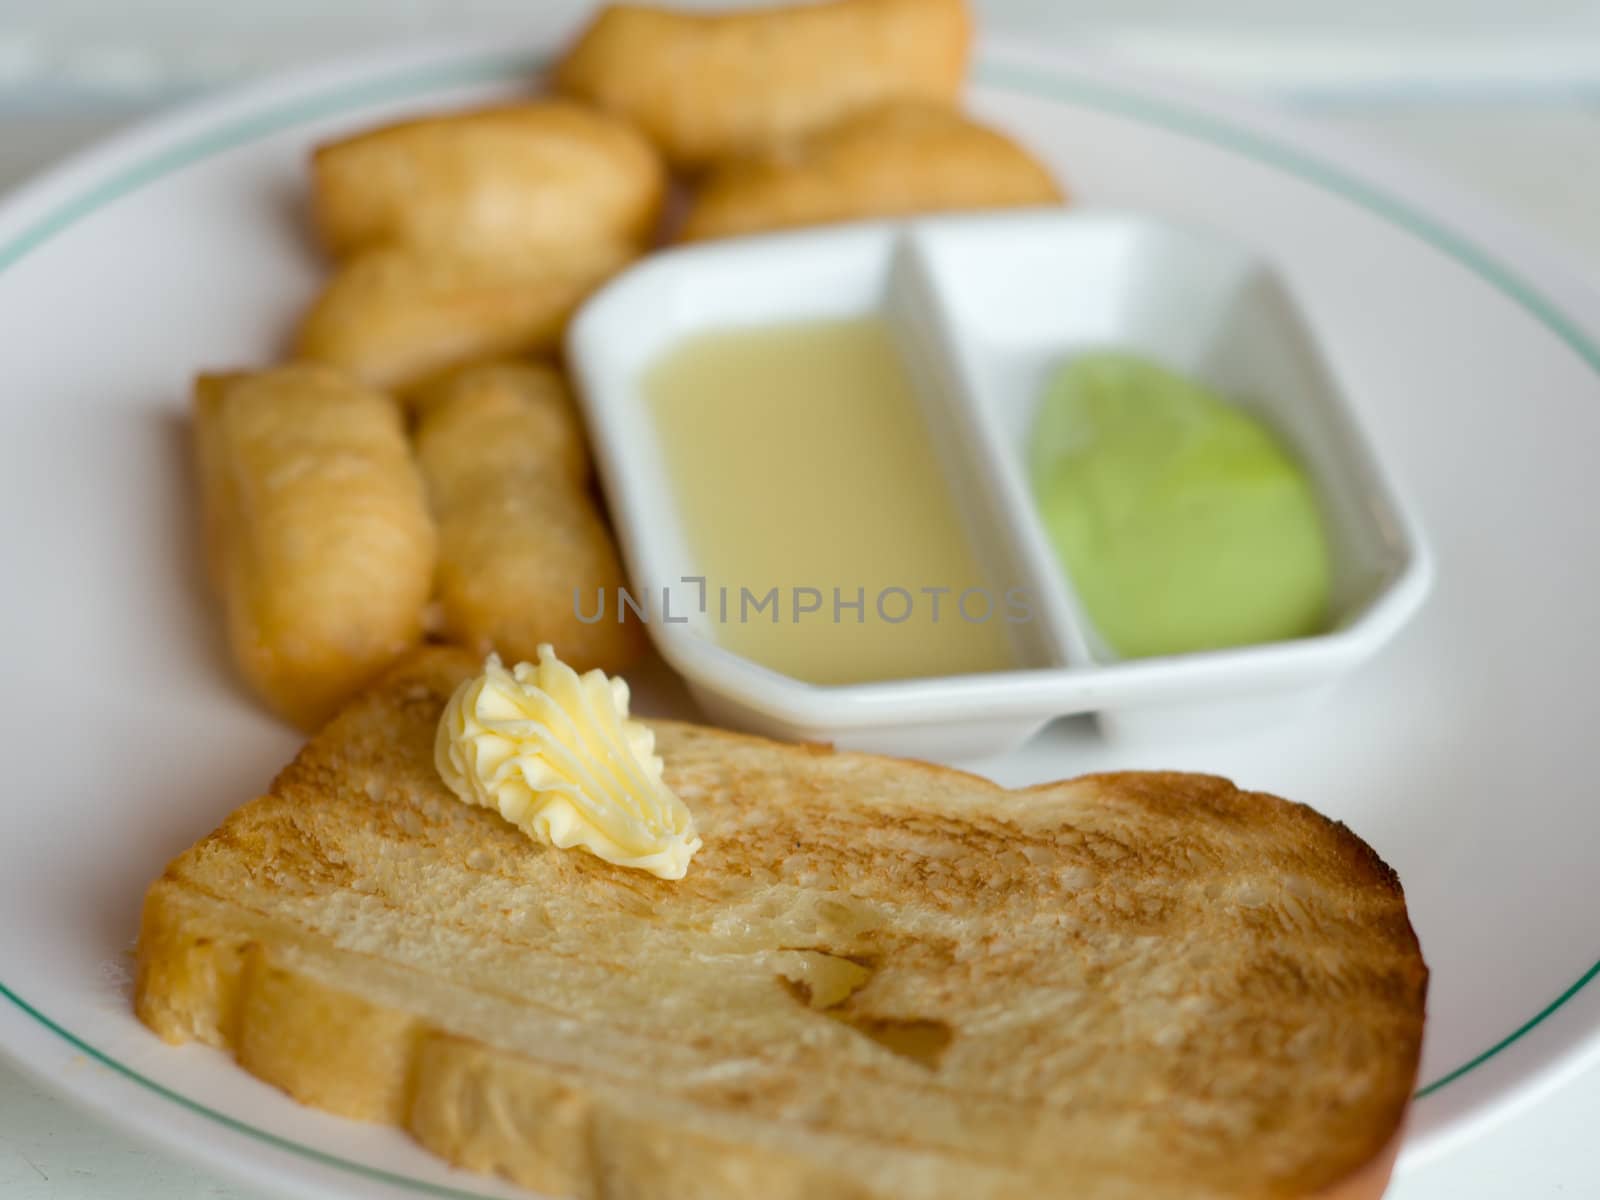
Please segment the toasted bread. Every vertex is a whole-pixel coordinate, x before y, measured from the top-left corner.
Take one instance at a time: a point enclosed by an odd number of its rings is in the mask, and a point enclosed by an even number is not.
[[[207,1041],[303,1102],[352,1117],[397,1123],[445,1159],[555,1195],[615,1198],[990,1197],[1160,1198],[1375,1196],[1382,1191],[1419,1057],[1426,975],[1395,876],[1360,839],[1309,809],[1200,775],[1117,773],[1014,791],[945,767],[764,740],[670,721],[653,723],[669,782],[692,808],[705,843],[683,881],[671,882],[535,843],[494,813],[457,802],[434,772],[432,735],[444,702],[477,661],[456,650],[419,652],[332,722],[260,797],[176,860],[148,892],[139,944],[137,1014],[167,1041]]]

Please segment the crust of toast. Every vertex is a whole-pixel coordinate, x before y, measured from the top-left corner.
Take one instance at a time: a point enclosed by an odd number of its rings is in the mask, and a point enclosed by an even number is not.
[[[930,764],[794,746],[673,722],[654,723],[670,781],[694,810],[707,845],[678,884],[534,844],[493,813],[456,802],[431,770],[432,732],[446,698],[477,663],[459,651],[423,650],[329,725],[261,796],[175,860],[147,894],[138,948],[137,1013],[164,1040],[209,1042],[302,1102],[348,1117],[397,1124],[448,1161],[547,1193],[610,1200],[839,1197],[1305,1198],[1369,1200],[1386,1186],[1420,1050],[1427,976],[1394,874],[1354,834],[1308,809],[1201,775],[1107,774],[1016,791]]]

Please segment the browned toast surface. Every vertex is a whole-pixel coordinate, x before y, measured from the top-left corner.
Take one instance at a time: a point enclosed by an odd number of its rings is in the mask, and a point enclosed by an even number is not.
[[[673,722],[654,723],[669,782],[693,810],[705,845],[679,883],[536,844],[493,812],[457,802],[432,767],[434,725],[454,685],[478,665],[457,651],[421,652],[322,732],[262,796],[172,863],[148,894],[139,946],[138,1015],[164,1038],[224,1045],[252,1072],[330,1111],[400,1124],[445,1158],[552,1193],[602,1197],[1264,1197],[1309,1195],[1349,1177],[1392,1141],[1414,1081],[1427,977],[1394,874],[1349,831],[1306,808],[1199,775],[1119,773],[1012,791],[945,767],[789,745]]]

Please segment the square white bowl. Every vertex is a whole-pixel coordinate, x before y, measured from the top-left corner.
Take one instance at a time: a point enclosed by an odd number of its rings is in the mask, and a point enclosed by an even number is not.
[[[566,348],[635,594],[650,597],[650,637],[714,720],[772,735],[908,754],[972,757],[1010,750],[1057,716],[1095,712],[1110,735],[1158,732],[1173,718],[1189,725],[1281,712],[1288,694],[1315,691],[1378,650],[1418,608],[1432,575],[1418,527],[1365,440],[1286,287],[1267,264],[1245,248],[1146,217],[1052,209],[852,225],[669,250],[627,271],[588,302],[571,323]],[[1026,587],[1037,619],[1011,628],[1020,670],[849,685],[809,685],[746,660],[716,642],[711,613],[695,605],[697,570],[641,382],[646,370],[686,337],[709,332],[873,314],[884,317],[909,368],[937,456],[986,573]],[[1218,390],[1268,423],[1295,449],[1314,481],[1334,555],[1333,628],[1316,636],[1234,649],[1119,661],[1086,620],[1034,507],[1024,472],[1026,440],[1048,372],[1074,351],[1111,345],[1145,354]]]

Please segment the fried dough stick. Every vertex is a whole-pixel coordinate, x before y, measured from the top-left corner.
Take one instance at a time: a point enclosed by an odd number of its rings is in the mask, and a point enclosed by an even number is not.
[[[585,258],[525,261],[517,257],[421,255],[398,249],[377,249],[350,260],[337,271],[300,323],[295,346],[297,357],[339,366],[371,386],[397,391],[412,389],[463,364],[511,355],[538,354],[555,349],[571,313],[593,289],[629,261],[626,250],[601,249]]]
[[[651,144],[631,125],[605,113],[567,101],[551,100],[426,117],[392,124],[318,147],[311,159],[315,224],[328,251],[337,258],[381,247],[401,247],[421,254],[490,255],[521,259],[570,256],[621,246],[642,247],[654,232],[665,192],[665,168]]]
[[[699,240],[867,217],[1061,203],[1063,192],[1047,168],[1014,141],[944,105],[907,101],[867,109],[780,150],[727,161],[708,174],[694,199],[679,235],[683,240]]]
[[[200,376],[195,387],[196,440],[210,571],[224,602],[228,640],[241,674],[271,708],[305,729],[312,729],[419,640],[435,559],[435,536],[418,473],[412,463],[399,409],[392,400],[327,367],[303,364],[250,373]]]
[[[555,68],[557,89],[632,120],[656,143],[675,167],[694,169],[726,156],[756,152],[830,123],[857,109],[900,96],[954,101],[964,81],[973,25],[965,0],[826,0],[813,3],[721,13],[689,13],[646,5],[612,4],[601,11]]]
[[[439,530],[440,548],[435,594],[442,613],[443,633],[481,655],[495,649],[509,662],[536,659],[538,644],[549,641],[563,659],[580,671],[598,667],[613,673],[632,663],[644,646],[638,623],[618,621],[617,589],[626,583],[615,546],[589,492],[590,466],[581,425],[565,382],[554,368],[540,365],[494,364],[469,369],[442,381],[419,396],[422,416],[416,440],[417,455]],[[577,617],[595,611],[597,588],[605,593],[602,618],[588,623]]]
[[[447,370],[487,358],[553,350],[569,314],[593,288],[641,252],[655,232],[665,192],[666,169],[650,143],[623,120],[568,101],[549,100],[395,123],[318,148],[312,159],[313,207],[322,240],[341,265],[299,324],[296,356],[342,367],[374,387],[408,390]]]

